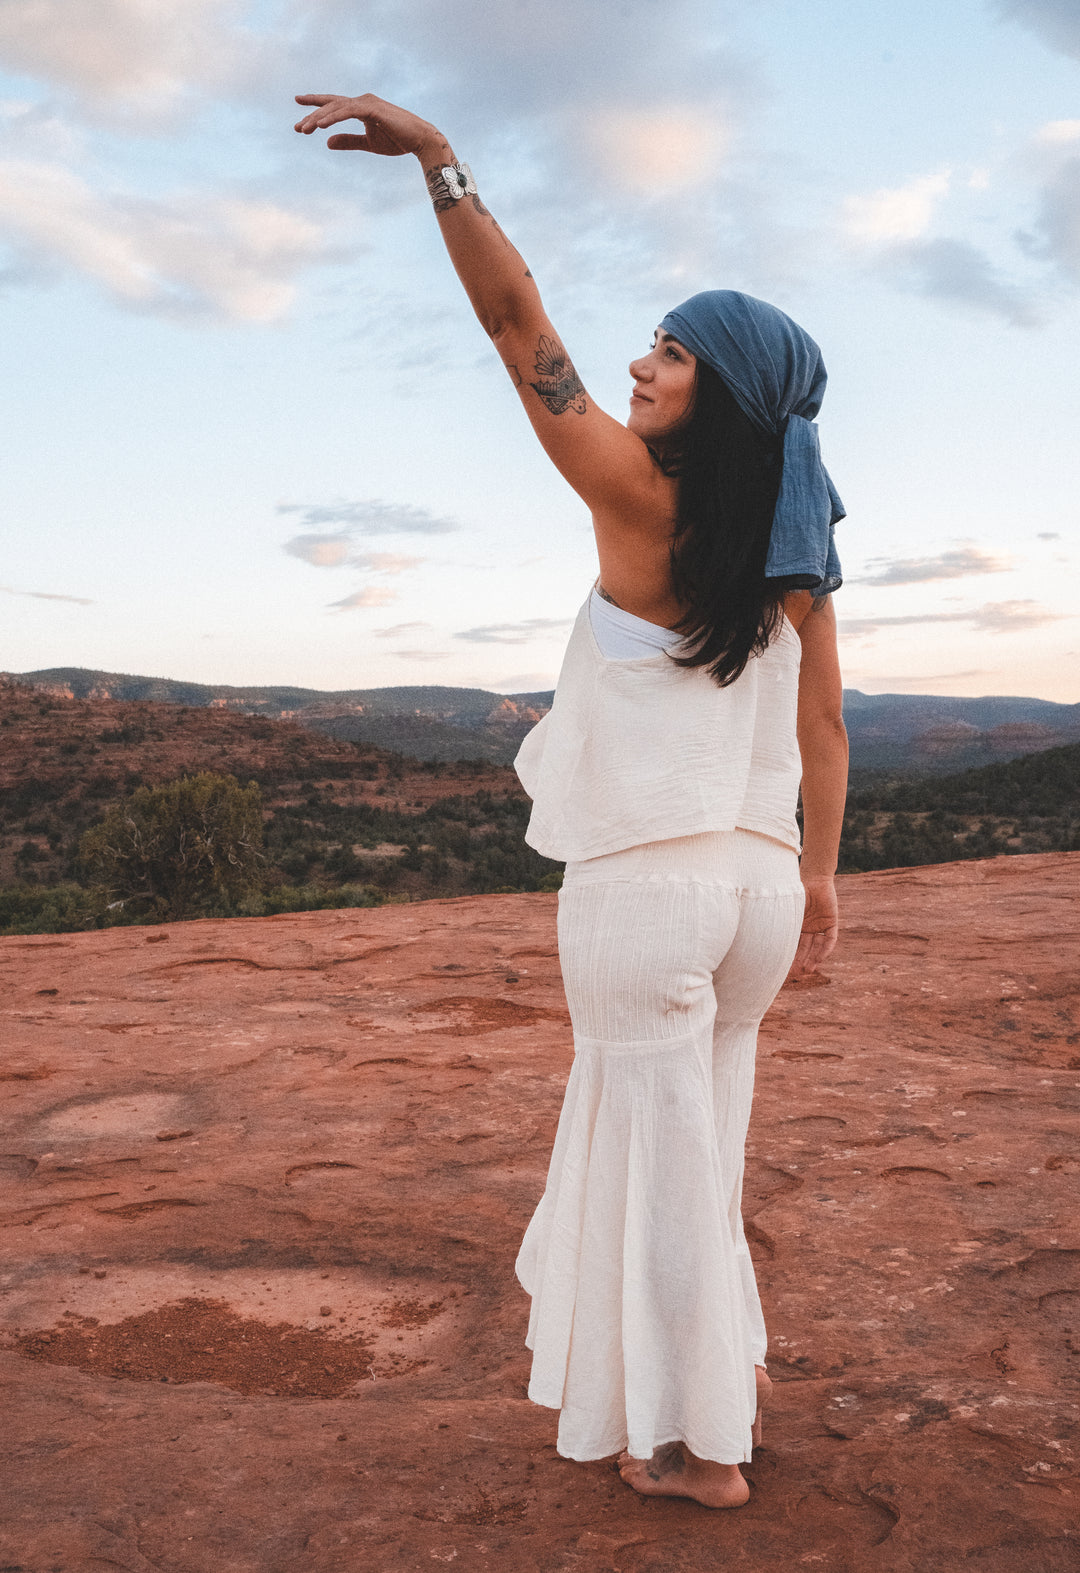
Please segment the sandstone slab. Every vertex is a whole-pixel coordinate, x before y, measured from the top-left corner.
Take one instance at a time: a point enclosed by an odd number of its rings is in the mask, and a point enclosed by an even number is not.
[[[0,940],[3,1117],[0,1306],[5,1511],[0,1562],[13,1573],[87,1573],[107,1567],[177,1573],[347,1573],[453,1565],[526,1573],[816,1569],[829,1573],[1073,1570],[1080,1560],[1077,1400],[1080,1395],[1080,985],[1080,854],[1049,854],[846,877],[843,937],[826,979],[785,989],[763,1028],[745,1205],[770,1331],[775,1391],[746,1509],[727,1514],[632,1495],[609,1464],[573,1465],[554,1453],[555,1416],[525,1400],[527,1302],[512,1276],[513,1256],[542,1184],[572,1045],[556,962],[553,895],[490,896],[352,911]]]

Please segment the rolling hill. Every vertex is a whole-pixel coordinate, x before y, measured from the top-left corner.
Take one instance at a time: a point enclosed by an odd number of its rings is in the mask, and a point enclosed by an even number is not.
[[[55,696],[100,701],[151,701],[290,720],[339,740],[388,749],[429,761],[485,760],[493,764],[510,764],[524,735],[551,705],[552,691],[502,695],[489,690],[432,685],[325,691],[285,686],[242,687],[197,684],[168,679],[73,668],[56,668],[8,675]],[[1080,741],[1080,704],[1061,704],[1034,698],[999,696],[975,698],[894,694],[872,695],[845,689],[844,704],[854,770],[909,775],[945,774]]]
[[[411,758],[364,742],[349,741],[297,723],[222,707],[151,699],[71,698],[22,682],[0,679],[0,880],[24,933],[32,931],[46,894],[80,879],[77,851],[82,832],[141,785],[152,786],[195,771],[210,770],[258,782],[263,795],[265,845],[273,876],[267,900],[310,905],[344,904],[347,887],[364,887],[374,899],[417,899],[495,891],[554,888],[558,866],[538,857],[522,841],[530,806],[511,768],[482,758],[482,731],[459,728],[474,743],[468,759]],[[845,872],[924,864],[1010,853],[1080,850],[1080,743],[1073,743],[945,777],[878,773],[856,782],[849,800],[840,860]],[[453,728],[454,723],[416,714],[416,705],[393,736],[438,736],[422,726]],[[453,690],[412,690],[407,695],[448,708]],[[464,690],[466,714],[485,716],[476,690]],[[916,758],[910,729],[919,719],[906,709],[908,758]],[[396,713],[387,709],[375,717],[392,724]]]

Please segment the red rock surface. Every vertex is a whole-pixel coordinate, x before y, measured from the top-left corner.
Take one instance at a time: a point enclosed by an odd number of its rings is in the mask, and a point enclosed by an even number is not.
[[[745,1201],[770,1329],[775,1390],[746,1508],[728,1513],[633,1496],[607,1462],[577,1466],[554,1453],[555,1416],[524,1399],[526,1300],[511,1275],[515,1250],[541,1186],[572,1046],[556,967],[553,895],[489,896],[378,909],[0,940],[4,1000],[3,1475],[7,1503],[0,1558],[5,1569],[193,1573],[349,1573],[440,1566],[528,1573],[824,1569],[824,1573],[1071,1572],[1080,1563],[1076,1419],[1080,1344],[1078,856],[1063,853],[855,876],[843,880],[844,933],[825,985],[785,989],[764,1027]]]

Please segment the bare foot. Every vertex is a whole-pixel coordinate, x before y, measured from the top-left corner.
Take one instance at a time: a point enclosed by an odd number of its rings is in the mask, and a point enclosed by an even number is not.
[[[731,1508],[743,1505],[749,1499],[749,1487],[737,1466],[697,1458],[679,1440],[656,1449],[650,1459],[635,1459],[625,1452],[619,1456],[618,1467],[623,1481],[642,1494],[688,1497],[711,1508]]]

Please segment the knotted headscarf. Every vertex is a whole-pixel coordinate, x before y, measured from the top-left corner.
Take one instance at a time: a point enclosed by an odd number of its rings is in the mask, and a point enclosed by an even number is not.
[[[837,589],[843,580],[833,537],[833,525],[847,514],[821,460],[817,429],[814,423],[828,379],[818,345],[802,328],[776,307],[737,291],[720,290],[698,293],[667,314],[659,326],[716,371],[748,418],[763,431],[783,438],[783,467],[766,565],[766,578],[784,580],[788,589],[807,588],[822,594]]]

